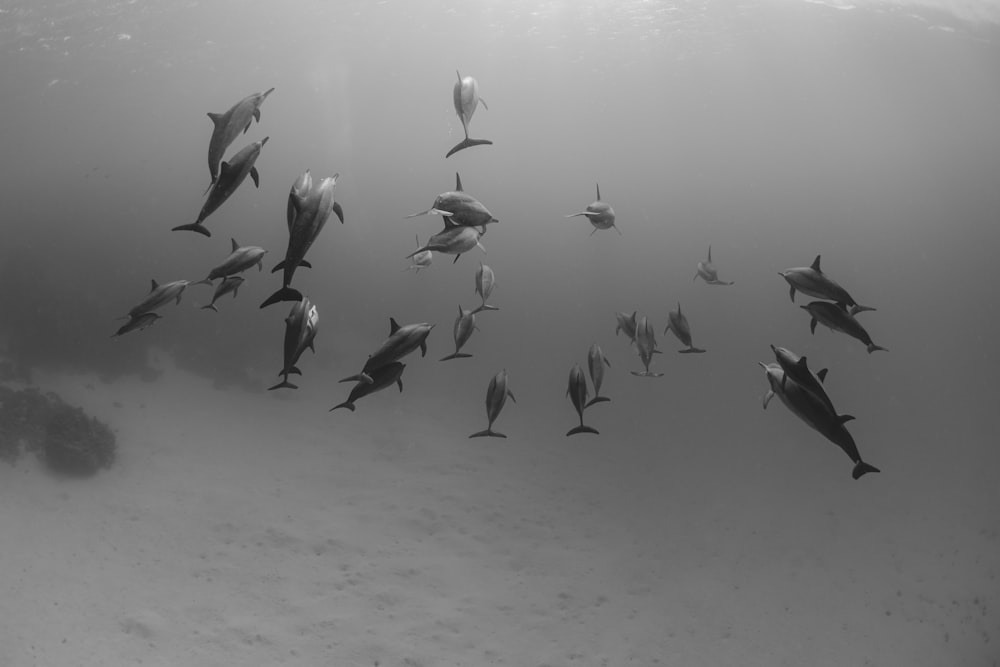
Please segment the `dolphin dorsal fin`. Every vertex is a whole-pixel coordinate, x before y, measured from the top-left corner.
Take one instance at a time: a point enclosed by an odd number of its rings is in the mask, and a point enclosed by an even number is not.
[[[230,164],[224,160],[220,165],[220,178],[227,173],[230,169]]]
[[[679,303],[678,301],[678,307],[677,311],[678,315],[680,315],[682,314],[680,301]]]
[[[808,368],[807,367],[807,357],[802,355],[796,363],[796,365],[804,369]]]
[[[395,334],[398,331],[400,327],[393,317],[390,317],[390,336]]]
[[[151,292],[158,288],[159,285],[155,279],[151,279],[151,286],[150,290]]]
[[[599,202],[601,199],[599,184],[596,184],[596,197]]]
[[[460,176],[458,172],[456,172],[456,191],[460,191],[459,192],[463,191],[462,183],[461,180]]]
[[[812,269],[818,272],[822,273],[820,266],[820,261],[821,255],[817,255],[814,261],[811,266]]]
[[[708,249],[707,261],[710,263],[712,262],[711,248],[711,244]]]
[[[209,112],[207,114],[208,116],[216,126],[218,126],[225,123],[224,114]]]
[[[461,83],[462,79],[459,70],[456,69],[456,73],[459,83]]]
[[[232,251],[235,252],[239,247],[238,243],[237,242],[234,238],[231,238]]]
[[[825,369],[821,369],[817,374],[818,379],[819,378],[820,382],[825,382],[825,378],[828,372],[828,369],[824,368]]]

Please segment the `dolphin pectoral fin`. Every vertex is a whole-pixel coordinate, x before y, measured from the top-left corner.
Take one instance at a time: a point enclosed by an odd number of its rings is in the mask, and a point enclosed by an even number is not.
[[[262,303],[260,307],[262,309],[268,306],[281,301],[301,301],[302,295],[299,291],[287,286],[285,286],[275,292]]]
[[[763,407],[766,410],[770,401],[775,395],[773,390],[768,390],[765,394],[762,401]]]
[[[346,408],[353,412],[356,410],[354,403],[348,401],[337,405],[329,409],[328,411],[333,411],[339,408]]]
[[[456,254],[454,261],[453,259],[453,264],[457,262],[460,257],[462,253],[457,253],[459,254]]]
[[[489,428],[488,429],[471,434],[468,438],[486,437],[507,438],[506,435],[499,432],[496,432]]]
[[[621,237],[623,235],[619,228],[615,225],[617,224],[613,224],[612,227]]]
[[[253,117],[259,124],[261,115],[260,110],[259,108],[256,108],[253,113]]]
[[[254,183],[255,187],[259,188],[259,174],[255,166],[250,168],[250,175]]]
[[[885,348],[872,343],[867,346],[867,350],[869,354],[875,351],[889,351]]]
[[[460,358],[469,358],[473,356],[473,355],[465,353],[456,352],[446,356],[440,359],[440,361],[443,361]]]
[[[454,215],[452,212],[445,210],[436,208],[432,208],[427,211],[427,213],[443,216],[443,217],[448,218]]]
[[[585,406],[585,408],[597,403],[606,402],[610,402],[611,400],[610,398],[602,396],[596,396],[588,402]]]
[[[243,129],[242,133],[244,134],[248,131],[252,124],[249,120]]]
[[[579,213],[570,214],[563,216],[567,218],[582,216],[586,216],[588,212],[577,212]]]
[[[194,231],[207,237],[211,237],[211,232],[202,224],[200,222],[190,223],[191,224],[180,225],[172,228],[172,231],[178,231],[182,230],[189,231]]]
[[[853,415],[837,415],[837,420],[842,424],[852,421],[856,419]]]
[[[597,230],[596,226],[592,231],[589,236],[593,236],[596,232]]]
[[[810,322],[810,328],[811,334],[813,334],[814,335],[817,323],[817,318],[813,317]]]
[[[424,357],[426,356],[427,348],[426,343],[425,341],[421,341],[420,346],[419,345],[421,352],[421,356]]]
[[[293,366],[289,369],[287,374],[294,374],[302,376],[302,371],[295,366]]]
[[[795,289],[794,285],[790,285],[790,289],[789,292],[791,301],[794,303],[795,295],[796,290]]]
[[[339,383],[350,382],[360,382],[364,381],[361,373],[360,374],[352,375],[344,378],[338,381]]]
[[[707,350],[695,347],[690,347],[685,349],[679,350],[678,352],[683,354],[692,353],[703,353]]]
[[[566,435],[569,436],[582,433],[599,434],[599,431],[591,427],[581,424],[581,425],[573,428],[568,431]]]
[[[398,385],[399,391],[400,392],[404,391],[403,390],[403,386],[402,382],[401,377],[396,379],[396,384]]]
[[[337,216],[341,223],[344,224],[344,215],[343,210],[341,206],[338,202],[334,202],[332,209]]]
[[[404,219],[407,219],[425,215],[432,213],[436,209],[432,208],[418,213],[411,214],[404,216]]]
[[[465,139],[457,144],[446,154],[446,158],[466,148],[478,145],[491,145],[494,143],[490,140],[484,139],[474,139],[467,137]]]
[[[861,460],[859,460],[855,465],[852,471],[852,478],[856,480],[865,474],[870,473],[880,473],[881,471],[876,467]]]
[[[285,268],[286,262],[286,260],[282,260],[272,268],[271,272],[274,273]]]
[[[299,267],[309,268],[313,268],[311,264],[311,263],[304,259],[300,259],[297,265]]]
[[[877,309],[873,307],[864,306],[859,304],[856,304],[850,308],[850,313],[852,316],[862,312],[876,311]]]

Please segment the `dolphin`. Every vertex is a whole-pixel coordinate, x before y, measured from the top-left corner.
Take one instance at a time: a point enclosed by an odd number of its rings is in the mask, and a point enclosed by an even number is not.
[[[205,305],[200,308],[205,309],[210,309],[218,313],[218,309],[214,305],[218,298],[231,292],[235,298],[238,294],[238,290],[245,280],[242,276],[227,276],[217,285],[210,304]]]
[[[477,328],[475,322],[475,311],[463,309],[459,304],[459,314],[455,321],[453,328],[453,332],[456,348],[455,352],[442,358],[441,361],[459,358],[467,358],[473,355],[465,353],[460,353],[460,350],[472,335],[473,330]]]
[[[492,269],[488,266],[481,262],[480,266],[475,275],[475,291],[481,298],[483,304],[472,311],[476,313],[485,310],[499,310],[499,308],[486,303],[496,285],[495,275]]]
[[[400,393],[403,389],[401,377],[406,365],[397,361],[393,361],[373,371],[372,382],[358,382],[352,389],[347,400],[329,409],[329,412],[343,407],[355,412],[355,402],[363,397],[386,388],[394,383],[398,384]]]
[[[286,326],[283,346],[284,356],[284,365],[279,374],[283,375],[283,381],[268,389],[288,388],[297,389],[298,387],[288,381],[288,375],[293,374],[301,375],[301,371],[295,365],[306,348],[311,349],[315,354],[314,339],[318,331],[318,311],[308,298],[303,296],[302,300],[293,305],[289,314],[285,319]]]
[[[794,302],[796,290],[807,295],[840,303],[851,307],[853,313],[876,310],[875,308],[859,305],[849,293],[837,283],[823,273],[820,267],[820,256],[818,254],[810,267],[799,267],[787,269],[778,273],[787,281],[790,287],[790,298]]]
[[[487,389],[486,403],[488,422],[488,429],[471,434],[470,438],[482,437],[487,436],[491,437],[506,438],[506,435],[492,430],[492,426],[504,406],[508,395],[516,404],[516,400],[508,385],[508,375],[505,368],[491,379]]]
[[[624,332],[629,339],[631,344],[635,344],[636,334],[638,324],[637,315],[637,311],[633,311],[631,315],[621,312],[616,313],[617,323],[615,333]]]
[[[267,251],[260,247],[254,246],[248,246],[240,247],[235,239],[231,239],[232,249],[231,253],[222,264],[212,269],[206,278],[193,284],[211,284],[216,278],[225,278],[242,272],[256,265],[261,271],[263,256]]]
[[[499,222],[479,200],[464,192],[460,175],[456,171],[456,189],[437,195],[430,209],[416,213],[405,215],[405,219],[431,214],[440,215],[445,218],[447,225],[479,227],[484,234],[486,225]]]
[[[690,327],[686,316],[682,313],[679,301],[677,311],[670,311],[668,314],[668,324],[664,332],[665,334],[670,330],[687,348],[678,351],[681,353],[704,353],[706,350],[692,346],[692,339]]]
[[[194,231],[207,236],[212,236],[207,228],[202,224],[204,220],[222,205],[235,191],[249,174],[257,188],[259,185],[259,175],[254,165],[263,147],[270,138],[266,137],[261,140],[250,144],[242,149],[232,157],[231,162],[222,162],[220,174],[211,187],[208,193],[208,197],[202,208],[196,221],[192,223],[174,227],[172,231],[183,230]]]
[[[405,271],[412,270],[417,274],[422,269],[429,267],[433,261],[433,253],[429,250],[419,250],[421,246],[419,239],[419,235],[416,235],[416,243],[418,250],[410,259],[411,259],[411,264],[407,267],[403,269]]]
[[[273,268],[272,273],[283,269],[283,286],[264,301],[260,308],[282,301],[296,301],[302,298],[301,292],[289,286],[298,266],[312,267],[304,258],[306,253],[321,232],[331,214],[335,213],[343,225],[344,220],[342,208],[334,199],[334,190],[339,174],[325,178],[315,185],[308,170],[293,183],[289,196],[289,205],[295,212],[289,231],[289,240],[284,259]],[[300,196],[303,191],[306,196]]]
[[[492,141],[484,139],[471,139],[468,134],[468,126],[479,103],[483,104],[484,108],[488,109],[485,101],[479,96],[478,83],[475,78],[468,76],[463,78],[456,69],[458,79],[453,89],[453,100],[456,113],[462,123],[465,139],[448,151],[446,158],[463,149],[477,145],[492,145]]]
[[[569,430],[566,435],[569,436],[580,433],[587,433],[600,434],[597,430],[583,423],[583,414],[587,404],[588,390],[584,374],[579,364],[575,364],[571,370],[569,376],[567,394],[570,398],[572,403],[580,418],[580,425]]]
[[[481,232],[474,227],[460,226],[450,226],[446,225],[445,229],[431,237],[425,245],[406,256],[408,260],[426,251],[436,251],[445,254],[454,254],[456,263],[461,255],[475,247],[479,247],[485,254],[485,249],[480,242]]]
[[[130,317],[128,321],[117,330],[111,337],[116,338],[121,336],[129,332],[137,330],[142,330],[152,325],[157,320],[161,318],[162,316],[154,312],[149,311],[138,315],[134,317]]]
[[[717,270],[712,262],[711,245],[708,250],[707,260],[703,262],[699,261],[697,266],[697,270],[693,280],[695,280],[700,276],[707,284],[714,285],[722,285],[726,286],[735,284],[731,281],[723,281],[718,278]]]
[[[795,381],[804,389],[811,392],[832,412],[836,411],[822,384],[827,374],[827,369],[823,369],[814,375],[808,367],[806,357],[800,357],[786,348],[770,345],[776,359],[784,374],[783,379],[786,380],[790,379]]]
[[[867,473],[880,472],[878,468],[862,460],[854,439],[844,425],[855,418],[849,415],[840,415],[830,409],[812,392],[798,384],[795,380],[785,377],[785,373],[779,364],[759,364],[765,371],[770,388],[764,399],[765,409],[772,396],[777,395],[786,406],[792,412],[804,422],[843,450],[855,465],[852,471],[852,478],[857,479]]]
[[[810,328],[813,335],[818,322],[823,324],[832,330],[842,332],[866,345],[869,354],[877,350],[886,351],[888,349],[874,344],[869,334],[852,313],[842,304],[823,301],[813,301],[801,307],[811,315]]]
[[[338,382],[362,381],[369,384],[373,382],[373,372],[378,369],[400,359],[419,348],[423,357],[427,354],[426,339],[435,325],[424,323],[417,323],[400,326],[394,319],[390,317],[390,335],[375,353],[370,355],[361,372],[343,379]]]
[[[649,365],[651,362],[653,353],[658,353],[654,330],[645,315],[638,320],[635,340],[640,359],[644,365],[645,371],[629,371],[634,375],[642,377],[662,377],[664,373],[653,372],[649,371]]]
[[[588,218],[594,229],[591,233],[592,236],[599,229],[604,230],[614,228],[621,235],[620,229],[615,224],[615,214],[611,206],[605,202],[601,201],[599,185],[597,183],[597,200],[588,205],[584,211],[567,215],[565,217],[583,216]]]
[[[264,92],[252,94],[239,101],[224,113],[216,113],[208,112],[208,117],[212,120],[214,127],[209,146],[208,155],[208,162],[211,178],[211,184],[215,183],[218,177],[219,165],[225,151],[241,132],[245,132],[249,129],[252,119],[260,120],[260,107],[264,101],[274,89],[273,87]]]
[[[594,387],[595,395],[585,406],[588,407],[599,402],[607,402],[612,399],[600,395],[600,391],[604,376],[604,366],[612,367],[609,361],[605,358],[599,344],[593,343],[588,352],[588,366],[591,379]]]
[[[186,280],[179,280],[160,285],[154,278],[151,282],[151,288],[145,299],[131,309],[126,317],[135,318],[146,313],[156,310],[172,301],[179,305],[184,289],[191,283]]]

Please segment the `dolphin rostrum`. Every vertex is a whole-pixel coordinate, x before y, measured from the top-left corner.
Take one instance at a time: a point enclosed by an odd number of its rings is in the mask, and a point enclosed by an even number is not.
[[[352,389],[347,400],[329,409],[329,412],[343,407],[355,412],[355,402],[361,398],[386,388],[394,383],[398,384],[400,393],[403,389],[401,377],[406,365],[396,360],[373,371],[372,382],[358,382]]]
[[[649,371],[649,364],[651,363],[653,354],[659,352],[653,328],[645,315],[638,319],[636,331],[635,342],[640,359],[644,365],[645,371],[629,371],[634,375],[642,377],[662,377],[663,373]]]
[[[580,425],[569,430],[566,435],[569,436],[580,433],[585,433],[600,434],[597,430],[583,423],[583,414],[587,404],[588,390],[584,374],[579,364],[575,364],[570,372],[568,382],[567,394],[570,398],[573,405],[579,416],[580,421]]]
[[[588,402],[586,408],[598,402],[607,402],[612,399],[600,395],[600,390],[603,382],[604,374],[604,365],[611,367],[611,364],[603,354],[601,347],[597,343],[593,343],[588,351],[588,367],[595,394],[593,399]]]
[[[475,312],[470,309],[463,309],[460,304],[458,308],[459,312],[453,327],[453,332],[456,348],[455,352],[442,358],[441,361],[449,360],[459,358],[467,358],[472,356],[471,354],[461,353],[460,350],[472,335],[473,330],[477,328],[475,322]]]
[[[597,199],[592,203],[588,205],[584,211],[564,216],[568,218],[579,216],[586,216],[595,229],[591,232],[591,236],[599,229],[604,230],[614,228],[621,236],[621,232],[615,223],[616,217],[614,211],[610,205],[601,200],[599,185],[597,183]]]
[[[288,388],[297,389],[298,387],[288,381],[288,375],[293,374],[301,375],[301,371],[295,365],[306,348],[311,349],[315,354],[314,340],[318,330],[318,310],[306,296],[302,300],[293,305],[291,310],[285,321],[286,326],[283,349],[284,355],[284,365],[279,374],[284,376],[282,381],[268,389]]]
[[[269,136],[261,140],[250,144],[242,149],[232,157],[231,162],[222,162],[220,174],[211,186],[206,200],[195,222],[174,227],[173,231],[182,230],[194,231],[207,236],[212,236],[202,222],[223,204],[235,191],[249,174],[257,188],[259,185],[259,176],[255,164],[263,146],[268,142]]]
[[[779,364],[760,364],[764,371],[770,388],[764,400],[765,409],[772,396],[777,395],[786,406],[792,412],[804,422],[843,450],[855,465],[852,471],[852,476],[855,480],[870,472],[881,472],[878,468],[862,460],[854,439],[844,425],[855,418],[849,415],[840,415],[828,408],[826,404],[811,391],[801,386],[794,379],[787,377]]]
[[[484,234],[486,225],[499,222],[481,202],[464,191],[459,173],[456,172],[456,189],[437,195],[431,207],[427,210],[405,216],[406,219],[432,214],[440,215],[445,218],[446,225],[468,226],[479,227]]]
[[[400,359],[419,348],[423,357],[427,354],[426,339],[435,325],[424,323],[417,323],[400,326],[394,319],[390,317],[390,334],[377,351],[369,357],[360,373],[344,378],[339,382],[361,381],[369,384],[373,382],[373,371]]]
[[[690,327],[686,316],[682,313],[679,301],[677,311],[669,311],[668,316],[668,324],[664,332],[671,331],[687,348],[678,351],[681,353],[704,353],[705,350],[693,346]]]
[[[240,247],[235,239],[231,239],[232,249],[231,253],[222,264],[212,269],[206,278],[201,281],[191,284],[211,284],[216,278],[225,278],[242,272],[256,265],[261,271],[263,256],[267,251],[260,247],[254,246],[248,246]]]
[[[468,132],[468,128],[478,104],[482,103],[488,111],[487,103],[479,96],[478,83],[472,76],[462,77],[456,69],[458,80],[453,88],[453,99],[455,110],[462,123],[465,139],[448,151],[446,158],[466,148],[477,145],[492,145],[492,141],[484,139],[470,139]]]
[[[208,112],[208,116],[212,120],[214,127],[209,146],[208,155],[208,164],[212,181],[209,187],[218,179],[219,165],[225,151],[241,132],[245,132],[249,129],[252,119],[260,120],[260,107],[264,101],[274,89],[273,87],[262,93],[256,93],[246,97],[238,102],[225,112],[220,114]]]
[[[486,303],[496,285],[496,281],[493,269],[481,262],[480,266],[475,275],[475,291],[480,297],[482,301],[482,305],[474,309],[474,314],[484,310],[499,310],[499,308]]]
[[[711,245],[708,249],[707,261],[698,261],[697,270],[693,280],[701,277],[707,284],[729,286],[735,283],[731,281],[723,281],[718,278],[717,270],[712,262]]]
[[[218,310],[214,304],[222,296],[231,292],[235,298],[238,294],[238,290],[245,280],[242,276],[227,276],[217,285],[213,295],[211,303],[200,307],[203,309],[210,309],[218,313]]]
[[[790,298],[794,302],[796,291],[820,299],[825,299],[851,307],[853,313],[876,310],[875,308],[859,305],[847,291],[821,271],[820,264],[821,255],[817,255],[814,261],[810,267],[797,267],[778,272],[790,286]]]
[[[887,349],[873,343],[870,335],[853,314],[842,303],[832,303],[825,301],[813,301],[801,307],[811,315],[810,328],[814,334],[817,323],[821,323],[834,331],[838,331],[858,340],[865,345],[869,354],[878,350],[887,351]]]
[[[488,424],[488,429],[471,434],[470,438],[489,436],[490,437],[507,438],[505,434],[491,430],[492,426],[504,406],[508,395],[516,404],[516,400],[508,385],[508,375],[505,368],[492,378],[488,386],[486,401]]]

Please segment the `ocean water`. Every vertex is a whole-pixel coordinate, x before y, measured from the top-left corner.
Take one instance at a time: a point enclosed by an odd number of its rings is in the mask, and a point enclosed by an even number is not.
[[[818,593],[815,616],[842,644],[796,636],[806,648],[770,664],[794,664],[816,641],[816,664],[862,664],[850,645],[876,646],[871,664],[996,664],[1000,505],[995,419],[998,311],[993,264],[1000,241],[1000,15],[992,3],[648,2],[308,2],[98,2],[0,2],[0,202],[0,344],[19,377],[91,374],[105,382],[160,381],[151,353],[253,404],[248,423],[285,421],[295,407],[334,441],[340,433],[433,435],[436,444],[486,449],[497,459],[515,441],[503,468],[512,485],[534,472],[516,459],[527,445],[565,463],[546,472],[552,488],[587,488],[616,540],[635,541],[669,573],[676,542],[708,544],[717,580],[751,583],[762,568],[779,591],[755,591],[769,600],[805,585],[836,594],[838,613],[824,618]],[[303,355],[297,391],[264,392],[278,377],[287,304],[257,308],[281,283],[270,270],[285,253],[287,190],[306,168],[316,177],[340,174],[335,191],[346,221],[330,220],[292,282],[320,309],[316,354]],[[865,458],[883,471],[852,481],[848,458],[777,403],[761,410],[770,344],[786,346],[830,372],[825,385]],[[269,136],[258,162],[260,188],[247,181],[206,222],[212,238],[170,229],[195,219],[209,178],[205,160],[213,113],[272,86],[260,117],[225,153]],[[195,308],[211,299],[212,288],[192,285],[152,328],[111,339],[121,317],[149,291],[149,281],[199,280],[228,255],[231,240],[267,248],[263,272],[249,271],[237,298],[223,297],[217,314]],[[499,221],[459,260],[440,255],[419,275],[405,270],[407,253],[442,227],[440,217],[405,218],[455,186],[455,173]],[[820,254],[824,270],[874,311],[859,316],[876,342],[890,351],[867,354],[862,343],[810,323],[777,271],[810,264]],[[388,319],[435,323],[426,357],[408,356],[402,394],[393,389],[362,399],[355,414],[325,411],[350,391],[336,380],[357,371],[388,333]],[[568,372],[596,341],[611,362],[602,392],[613,400],[585,412],[600,436],[564,437],[578,419],[565,395]],[[495,269],[498,285],[466,348],[473,358],[446,362],[457,308],[478,306],[472,280],[481,260]],[[652,362],[660,378],[634,377],[640,359],[614,328],[617,310],[648,315],[664,352]],[[483,99],[469,134],[495,143],[444,156],[464,136],[450,100],[456,72],[477,78]],[[515,396],[496,422],[509,441],[465,441],[486,425],[483,400],[490,377],[506,367]],[[596,183],[616,213],[620,235],[567,216],[594,201]],[[662,329],[679,302],[705,355],[675,355],[680,344]],[[726,288],[691,280],[709,245]],[[792,551],[815,566],[809,579],[779,576]],[[852,605],[886,624],[851,625]],[[877,595],[851,577],[883,582]]]

